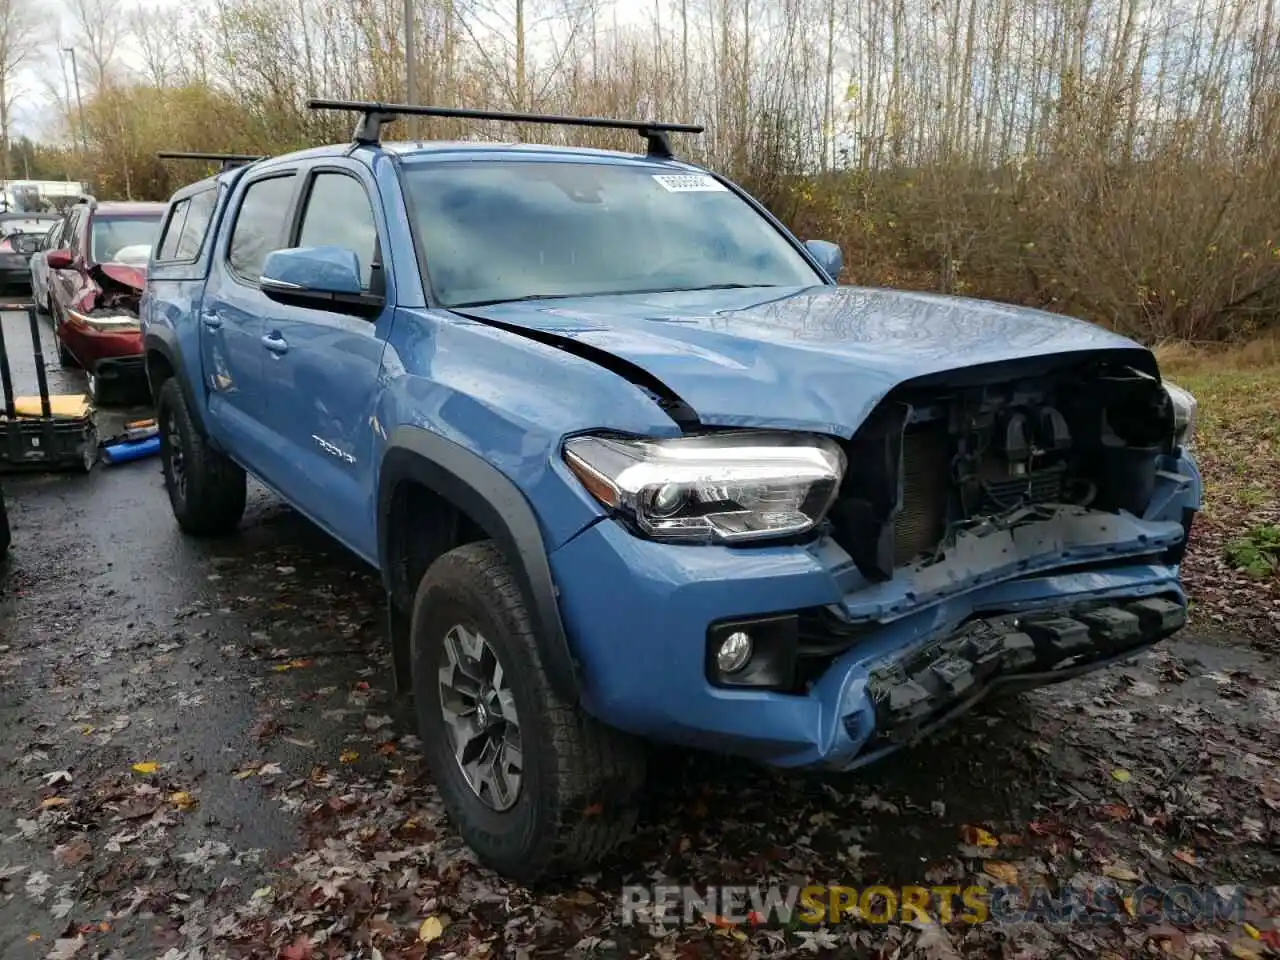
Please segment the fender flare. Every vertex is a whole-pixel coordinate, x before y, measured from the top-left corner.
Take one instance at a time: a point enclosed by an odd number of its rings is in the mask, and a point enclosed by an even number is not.
[[[187,408],[197,429],[203,436],[207,436],[202,407],[196,400],[183,363],[182,355],[176,333],[170,327],[161,327],[148,330],[144,336],[143,351],[146,376],[153,398],[156,394],[159,385],[155,381],[150,362],[151,354],[157,353],[164,357],[172,369],[186,400]]]
[[[392,592],[393,565],[390,556],[391,511],[395,489],[402,480],[414,480],[472,519],[499,547],[509,560],[535,627],[535,637],[547,675],[557,694],[572,705],[578,701],[581,688],[578,666],[571,653],[558,604],[557,595],[541,531],[530,503],[513,482],[481,457],[453,441],[420,428],[401,426],[393,430],[380,465],[378,488],[378,561],[389,596]]]

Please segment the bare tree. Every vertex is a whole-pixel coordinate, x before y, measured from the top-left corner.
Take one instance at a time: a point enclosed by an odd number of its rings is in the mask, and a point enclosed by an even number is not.
[[[40,39],[37,23],[27,0],[0,0],[0,178],[8,179],[9,175],[10,118],[13,104],[18,93],[17,82],[20,70],[33,59]]]
[[[128,21],[122,13],[120,0],[66,0],[76,28],[75,48],[82,58],[81,67],[90,88],[96,90],[102,87],[108,79],[109,72],[115,64],[117,54],[128,29]]]
[[[182,31],[182,10],[158,5],[141,5],[129,11],[127,17],[128,30],[136,44],[142,63],[142,73],[145,80],[156,86],[166,86],[177,78],[177,64],[182,51],[173,41]]]
[[[725,171],[804,231],[843,241],[851,272],[871,282],[929,287],[1059,307],[1146,336],[1213,336],[1254,329],[1280,315],[1280,270],[1276,210],[1280,210],[1280,0],[632,0],[413,0],[415,69],[423,98],[451,104],[577,113],[676,117],[706,124],[704,137],[675,137],[680,153]],[[207,0],[209,8],[179,28],[148,11],[127,18],[141,62],[140,76],[100,88],[86,105],[101,182],[140,196],[165,178],[147,166],[151,146],[266,151],[347,137],[350,118],[306,111],[304,99],[317,93],[375,99],[399,96],[405,78],[404,0]],[[120,0],[68,0],[76,15],[81,67],[93,88],[119,58]],[[634,138],[601,130],[522,129],[516,135],[634,150]],[[511,133],[489,124],[430,120],[396,125],[404,135],[501,136]]]

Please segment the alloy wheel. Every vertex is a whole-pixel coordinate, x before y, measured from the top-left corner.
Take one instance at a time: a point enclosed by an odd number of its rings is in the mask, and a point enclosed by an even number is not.
[[[169,410],[166,415],[165,426],[165,433],[169,474],[173,492],[180,501],[185,501],[186,485],[185,462],[176,414],[173,410]]]
[[[448,630],[443,642],[438,675],[441,708],[450,746],[464,778],[478,798],[493,810],[501,812],[510,809],[518,798],[522,781],[523,765],[519,723],[513,694],[506,684],[503,668],[490,644],[480,633],[458,624]]]

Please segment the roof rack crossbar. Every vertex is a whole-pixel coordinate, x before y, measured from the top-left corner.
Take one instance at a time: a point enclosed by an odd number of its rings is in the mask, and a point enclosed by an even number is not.
[[[683,123],[553,115],[361,101],[349,101],[311,98],[306,105],[311,109],[339,110],[362,113],[352,139],[359,144],[379,144],[383,125],[395,121],[400,115],[429,116],[446,118],[487,120],[633,130],[647,141],[647,156],[670,160],[673,156],[668,136],[670,132],[700,133],[704,131],[704,126]]]
[[[225,172],[238,166],[263,159],[262,155],[196,152],[163,151],[156,154],[158,159],[180,159],[214,161],[221,161],[221,171]]]

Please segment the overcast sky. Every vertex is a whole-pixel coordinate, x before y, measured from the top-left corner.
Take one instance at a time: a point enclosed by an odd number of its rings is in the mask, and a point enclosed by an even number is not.
[[[74,22],[62,0],[27,0],[38,8],[40,15],[49,17],[48,32],[39,52],[21,71],[11,114],[11,137],[29,136],[37,140],[51,140],[58,135],[57,105],[48,90],[51,83],[62,96],[64,80],[62,71],[65,67],[67,82],[71,82],[71,66],[69,56],[58,53],[63,43],[75,34]],[[616,19],[619,25],[652,21],[655,0],[613,0],[603,6],[611,27]],[[139,58],[131,43],[123,42],[117,56],[125,65],[140,66]],[[149,0],[148,7],[198,3],[202,0]],[[135,0],[123,0],[124,10],[134,5]],[[83,81],[84,75],[82,62],[81,75]]]

